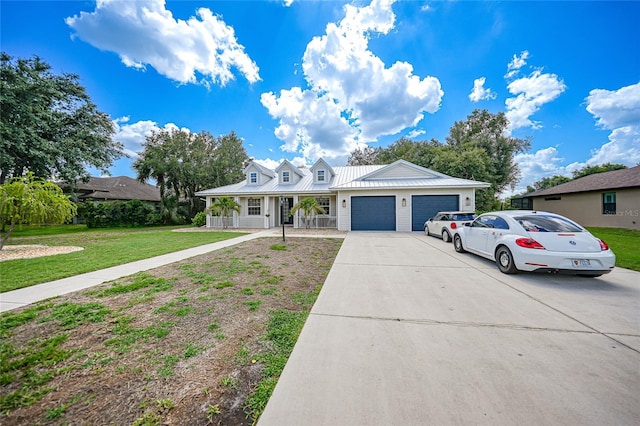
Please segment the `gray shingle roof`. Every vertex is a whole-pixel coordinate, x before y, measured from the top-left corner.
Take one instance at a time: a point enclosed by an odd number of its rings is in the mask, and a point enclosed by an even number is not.
[[[77,182],[77,191],[82,199],[122,200],[130,200],[137,199],[144,201],[161,202],[160,189],[149,184],[142,183],[132,178],[124,176],[118,177],[91,177],[88,182]],[[57,183],[64,190],[69,190],[71,185],[64,183]]]
[[[640,187],[640,165],[635,167],[607,172],[599,173],[586,176],[547,189],[524,195],[523,197],[531,197],[555,195],[573,193],[625,188]]]

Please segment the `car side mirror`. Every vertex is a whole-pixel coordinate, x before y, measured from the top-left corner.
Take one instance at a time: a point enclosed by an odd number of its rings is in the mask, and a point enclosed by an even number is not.
[[[471,223],[469,222],[467,222],[465,223],[464,224],[465,227],[470,227],[471,225]]]

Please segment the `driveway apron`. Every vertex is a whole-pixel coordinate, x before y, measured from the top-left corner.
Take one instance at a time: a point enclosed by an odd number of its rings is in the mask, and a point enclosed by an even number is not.
[[[419,233],[349,232],[258,425],[387,425],[528,424],[640,425],[640,273],[621,269],[599,278],[531,274],[505,275],[498,272],[495,264],[469,254],[456,254],[451,245]]]

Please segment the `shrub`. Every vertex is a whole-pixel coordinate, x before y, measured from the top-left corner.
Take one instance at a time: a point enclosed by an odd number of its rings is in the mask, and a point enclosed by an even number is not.
[[[206,223],[206,214],[203,212],[199,212],[193,217],[192,222],[192,224],[197,227],[201,227],[205,225]]]
[[[132,227],[156,225],[161,224],[161,218],[152,205],[136,199],[132,200],[97,203],[90,201],[86,202],[81,208],[81,212],[85,218],[86,223],[88,228],[125,227]]]

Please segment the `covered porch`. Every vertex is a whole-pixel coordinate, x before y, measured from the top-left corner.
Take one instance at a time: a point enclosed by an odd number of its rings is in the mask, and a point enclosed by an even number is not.
[[[336,195],[315,195],[293,194],[291,195],[265,195],[231,196],[234,201],[240,205],[240,213],[234,211],[232,217],[224,218],[210,214],[207,215],[207,227],[216,228],[231,228],[264,229],[285,225],[295,228],[324,229],[337,229],[337,212]],[[291,210],[301,200],[308,197],[315,198],[319,206],[324,210],[324,214],[317,213],[305,218],[303,211],[299,210],[292,214]],[[207,209],[215,201],[216,197],[207,197],[206,201]]]

